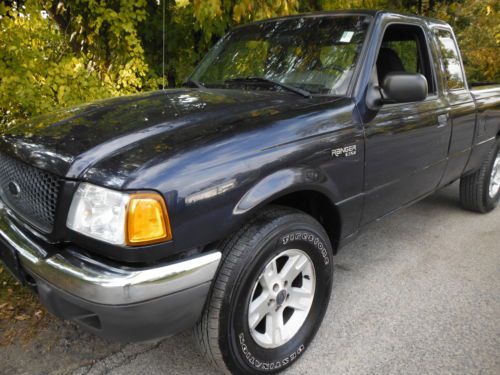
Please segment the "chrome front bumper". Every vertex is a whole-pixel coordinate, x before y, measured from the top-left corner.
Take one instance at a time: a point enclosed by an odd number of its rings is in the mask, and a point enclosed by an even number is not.
[[[44,248],[28,237],[15,223],[12,218],[12,211],[0,200],[0,239],[14,250],[17,254],[23,269],[34,277],[41,279],[47,283],[71,295],[89,302],[106,305],[128,305],[142,302],[166,296],[210,282],[215,276],[221,257],[221,252],[208,253],[193,258],[157,266],[145,268],[118,267],[83,255],[70,248],[54,255],[49,255]]]

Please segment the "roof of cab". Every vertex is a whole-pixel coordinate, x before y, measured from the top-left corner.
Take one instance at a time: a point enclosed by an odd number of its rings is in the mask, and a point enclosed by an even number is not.
[[[362,9],[354,9],[350,10],[321,11],[315,12],[303,13],[266,19],[254,22],[252,22],[253,24],[281,20],[297,18],[304,17],[325,17],[329,16],[350,15],[364,15],[373,17],[387,15],[394,15],[411,18],[416,18],[424,20],[431,23],[436,24],[448,25],[447,23],[441,20],[422,16],[420,16],[409,13],[396,12],[384,10]],[[244,24],[237,27],[249,25],[250,24]]]

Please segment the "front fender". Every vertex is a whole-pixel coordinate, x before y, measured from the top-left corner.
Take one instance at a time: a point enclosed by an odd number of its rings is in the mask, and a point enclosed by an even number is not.
[[[330,189],[325,186],[328,182],[327,178],[320,170],[309,167],[296,167],[277,171],[265,177],[252,187],[240,200],[234,208],[233,215],[245,215],[256,208],[285,195],[298,191],[310,190],[319,192],[327,196],[333,203],[335,200],[331,195],[330,191],[335,191],[335,189],[331,190],[331,182]]]

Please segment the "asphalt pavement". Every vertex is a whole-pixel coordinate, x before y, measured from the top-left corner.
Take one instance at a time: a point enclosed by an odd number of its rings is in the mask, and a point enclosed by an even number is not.
[[[335,258],[335,276],[333,292],[328,312],[316,338],[307,351],[286,374],[356,374],[403,374],[407,375],[440,374],[500,374],[500,208],[491,214],[481,215],[461,210],[458,200],[458,188],[455,184],[398,213],[372,225],[352,243],[342,249]],[[189,333],[184,333],[157,343],[125,345],[103,358],[88,360],[80,367],[74,363],[66,369],[59,367],[43,370],[46,374],[101,375],[121,375],[144,374],[152,375],[217,374],[199,355]],[[27,368],[19,365],[10,367],[15,373],[24,374]],[[3,356],[0,347],[0,363],[10,359]],[[88,345],[86,339],[71,345]],[[23,357],[21,347],[16,355]],[[57,363],[58,357],[51,359]]]

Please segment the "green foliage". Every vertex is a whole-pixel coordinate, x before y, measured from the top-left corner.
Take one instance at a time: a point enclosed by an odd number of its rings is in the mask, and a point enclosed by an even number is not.
[[[158,0],[21,0],[0,3],[0,126],[54,109],[113,95],[119,95],[160,88],[163,84],[162,61],[163,4]],[[165,0],[165,80],[167,86],[174,87],[181,84],[213,44],[230,28],[239,24],[261,19],[307,11],[356,8],[369,8],[388,9],[418,13],[443,19],[451,23],[457,33],[469,79],[473,81],[483,80],[500,81],[500,66],[498,62],[500,42],[499,0],[241,0]]]
[[[487,81],[500,82],[500,66],[499,62],[500,52],[500,2],[497,0],[469,0],[462,3],[456,2],[444,3],[438,7],[433,15],[446,21],[454,28],[461,51],[465,66],[468,80],[472,82],[477,81]]]
[[[139,34],[139,26],[146,18],[146,0],[106,0],[69,0],[65,1],[43,1],[45,8],[49,10],[54,20],[69,39],[74,53],[78,54],[90,62],[99,75],[101,80],[113,90],[113,94],[131,93],[141,89],[143,85],[143,79],[146,75],[148,67],[144,59],[144,51]]]
[[[416,73],[418,70],[418,49],[417,43],[414,39],[410,41],[393,41],[388,43],[387,46],[397,52],[398,56],[400,57],[404,67],[407,72],[411,72]]]
[[[19,119],[50,111],[56,108],[68,106],[113,94],[112,86],[107,87],[101,83],[100,78],[87,59],[82,56],[75,55],[68,46],[67,39],[59,30],[56,24],[48,17],[44,17],[38,4],[34,2],[28,1],[25,9],[4,9],[4,15],[0,22],[1,37],[0,42],[0,125],[8,125]]]
[[[380,9],[382,8],[387,9],[389,5],[389,1],[383,0],[320,0],[321,8],[325,10],[346,9]]]

